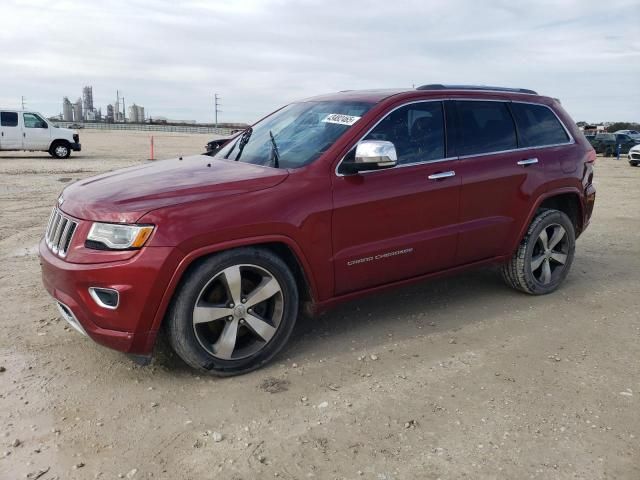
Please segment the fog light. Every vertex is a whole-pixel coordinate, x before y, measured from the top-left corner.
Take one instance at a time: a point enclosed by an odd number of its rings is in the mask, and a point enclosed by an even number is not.
[[[91,296],[98,305],[104,308],[109,309],[116,309],[119,304],[119,293],[117,290],[108,288],[90,287],[89,292]]]

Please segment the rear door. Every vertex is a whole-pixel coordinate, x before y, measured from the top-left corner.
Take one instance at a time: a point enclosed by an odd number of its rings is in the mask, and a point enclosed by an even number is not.
[[[545,168],[567,172],[575,170],[576,166],[567,147],[573,141],[552,110],[544,105],[521,102],[491,101],[456,101],[459,126],[461,189],[461,204],[460,209],[461,229],[456,263],[463,264],[509,254],[514,238],[518,235],[535,199],[544,192],[547,179]]]
[[[457,175],[457,158],[448,156],[446,152],[443,103],[439,101],[410,103],[395,109],[386,115],[363,139],[389,140],[394,143],[398,154],[398,165],[392,168],[353,175],[342,175],[338,166],[338,175],[333,178],[333,194],[334,204],[332,224],[336,294],[342,294],[392,282],[447,268],[453,264],[455,256],[460,179]]]
[[[4,111],[0,111],[0,150],[18,150],[22,149],[22,131],[20,119],[17,112]]]
[[[526,215],[532,197],[544,180],[543,162],[536,158],[535,152],[518,152],[516,128],[507,102],[492,100],[455,100],[455,106],[457,111],[460,164],[458,169],[461,178],[460,231],[456,263],[461,265],[505,254],[510,242],[520,225],[519,219]]]
[[[50,145],[50,137],[51,135],[48,123],[39,115],[34,113],[23,113],[23,148],[26,150],[48,150]]]

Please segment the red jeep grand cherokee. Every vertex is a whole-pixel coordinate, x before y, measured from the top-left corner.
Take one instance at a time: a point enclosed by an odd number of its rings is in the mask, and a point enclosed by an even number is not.
[[[510,286],[532,295],[553,292],[566,278],[574,257],[575,239],[587,227],[594,205],[593,167],[595,152],[557,100],[541,96],[530,90],[487,87],[428,85],[409,90],[344,91],[287,105],[235,137],[212,157],[198,156],[137,166],[79,181],[65,189],[51,215],[40,249],[44,285],[57,302],[62,315],[78,330],[107,346],[148,360],[162,328],[176,353],[193,367],[219,375],[241,374],[265,364],[285,346],[303,304],[315,312],[341,301],[421,279],[490,263],[502,264],[503,277]]]

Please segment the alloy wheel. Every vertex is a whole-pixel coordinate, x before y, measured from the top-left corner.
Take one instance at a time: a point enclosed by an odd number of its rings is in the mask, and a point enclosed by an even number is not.
[[[534,246],[531,259],[531,271],[536,281],[541,284],[545,285],[551,283],[564,269],[567,261],[569,250],[569,241],[567,233],[564,227],[558,224],[550,224],[541,231]]]
[[[264,268],[256,265],[243,264],[228,267],[216,274],[199,293],[193,311],[193,327],[197,340],[205,350],[218,359],[227,360],[237,360],[253,355],[265,347],[275,334],[283,317],[284,305],[282,287],[274,275]]]

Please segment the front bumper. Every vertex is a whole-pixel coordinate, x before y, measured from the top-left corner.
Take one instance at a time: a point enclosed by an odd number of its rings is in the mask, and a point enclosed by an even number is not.
[[[93,264],[70,263],[52,253],[43,239],[39,246],[39,251],[43,283],[49,294],[57,301],[63,317],[75,328],[88,336],[98,343],[113,349],[132,354],[145,355],[151,353],[157,332],[154,323],[158,309],[172,274],[182,256],[174,247],[150,247],[144,248],[131,258],[123,261]],[[89,292],[91,286],[118,290],[120,299],[118,308],[110,309],[99,305]]]
[[[71,150],[74,151],[78,152],[81,151],[81,144],[79,143],[71,143],[70,146]]]

